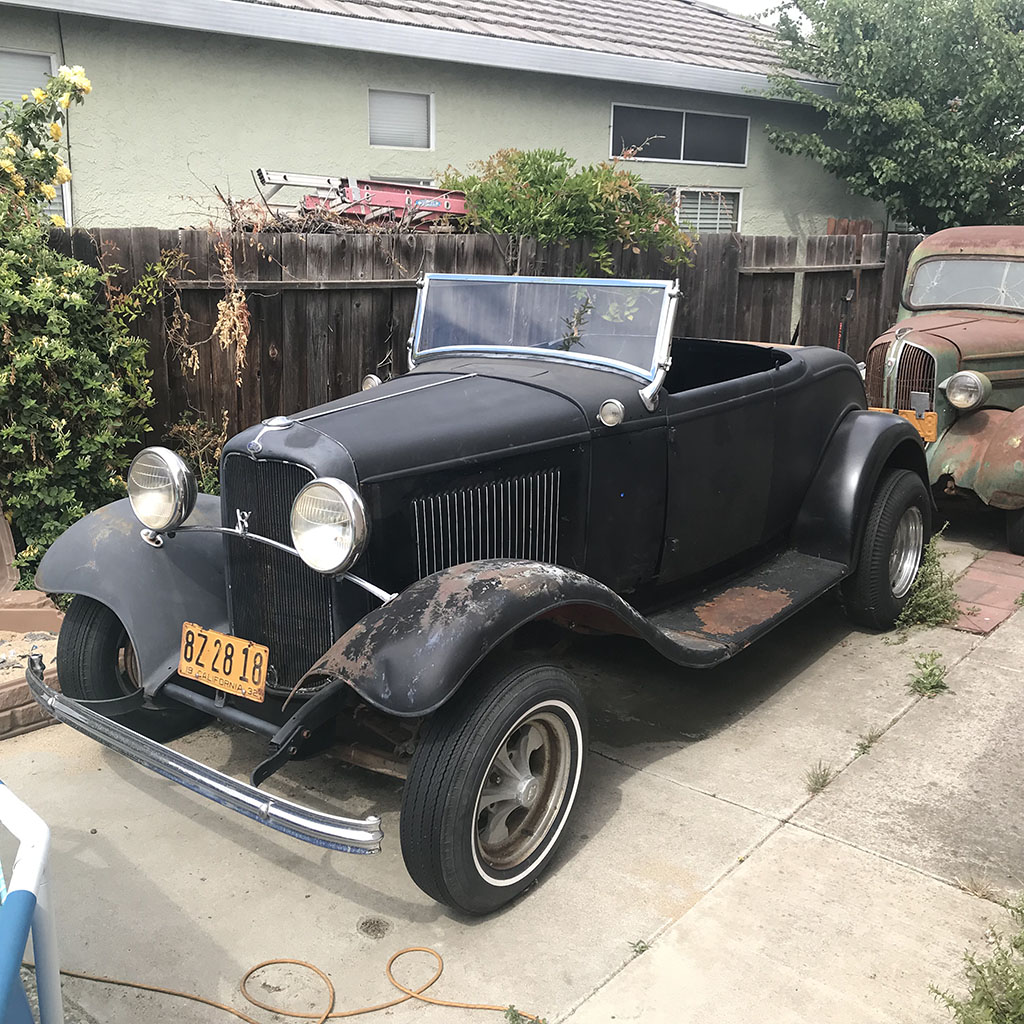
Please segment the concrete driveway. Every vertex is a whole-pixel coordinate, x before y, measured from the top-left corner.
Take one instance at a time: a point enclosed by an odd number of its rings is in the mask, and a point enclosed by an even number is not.
[[[462,918],[431,902],[409,881],[398,848],[399,783],[327,759],[287,768],[267,784],[278,793],[358,815],[377,809],[384,818],[385,850],[379,857],[350,857],[305,846],[196,798],[62,726],[10,739],[0,749],[3,779],[50,822],[64,967],[190,990],[249,1009],[237,994],[237,981],[251,963],[278,956],[312,960],[332,975],[341,1009],[391,998],[382,968],[390,953],[404,946],[434,946],[445,957],[445,975],[431,992],[443,998],[517,1006],[556,1021],[775,1022],[941,1021],[948,1019],[928,990],[957,983],[962,949],[984,947],[987,929],[1006,920],[996,902],[963,892],[1018,888],[1024,841],[1021,828],[1024,612],[984,639],[947,628],[915,631],[904,644],[850,628],[835,600],[825,599],[722,668],[704,674],[668,665],[637,642],[606,638],[576,645],[569,657],[591,700],[593,752],[587,794],[558,862],[539,885],[506,910],[484,920]],[[104,1022],[224,1020],[218,1011],[161,996],[67,980],[64,991],[87,1013]],[[175,744],[191,755],[244,776],[260,755],[263,743],[232,729],[210,727]],[[323,1006],[317,984],[284,968],[266,974],[253,991],[306,1013]],[[953,692],[925,701],[905,686],[916,654],[941,651]],[[405,1003],[387,1013],[395,1021],[497,1020],[497,1015]],[[820,795],[809,797],[803,775],[820,760],[840,773]],[[430,976],[430,958],[416,954],[398,972],[412,986]],[[981,540],[969,531],[953,537],[954,560],[965,563]],[[857,757],[857,741],[871,729],[883,732],[868,754]],[[652,946],[637,957],[637,940]]]

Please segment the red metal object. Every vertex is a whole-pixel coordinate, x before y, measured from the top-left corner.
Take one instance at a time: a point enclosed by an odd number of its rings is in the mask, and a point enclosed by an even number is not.
[[[465,195],[461,192],[454,192],[427,186],[409,186],[360,178],[354,186],[350,183],[336,190],[335,196],[305,195],[302,208],[309,210],[328,208],[337,213],[374,221],[382,216],[411,217],[417,225],[434,222],[446,216],[465,216]]]

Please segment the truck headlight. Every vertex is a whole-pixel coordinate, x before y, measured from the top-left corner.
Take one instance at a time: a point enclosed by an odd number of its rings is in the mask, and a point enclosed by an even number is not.
[[[303,487],[294,500],[290,521],[293,544],[303,561],[312,568],[324,574],[336,575],[344,573],[358,558],[364,549],[368,532],[364,505],[358,493],[347,482],[334,478],[318,478]]]
[[[132,461],[127,476],[127,490],[133,512],[145,527],[156,532],[173,531],[187,519],[195,506],[198,490],[194,475],[185,462],[174,452],[161,446],[143,449]]]
[[[941,388],[945,390],[948,401],[957,408],[961,410],[969,410],[979,407],[991,396],[992,384],[986,375],[976,371],[968,370],[955,373],[940,384]]]

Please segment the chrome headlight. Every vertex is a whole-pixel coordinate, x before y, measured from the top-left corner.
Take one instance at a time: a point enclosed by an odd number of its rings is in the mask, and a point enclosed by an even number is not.
[[[161,446],[143,449],[132,461],[127,478],[128,495],[134,514],[145,527],[156,532],[172,531],[182,524],[192,512],[197,499],[197,485],[194,475],[185,462],[174,452]]]
[[[334,478],[319,478],[304,486],[294,500],[290,521],[293,544],[303,561],[312,568],[322,573],[336,575],[343,573],[355,563],[365,547],[368,532],[364,505],[358,493],[347,482]]]
[[[939,385],[945,390],[948,401],[957,408],[961,410],[969,410],[979,407],[991,396],[992,385],[989,379],[982,373],[975,371],[968,370],[957,372]]]

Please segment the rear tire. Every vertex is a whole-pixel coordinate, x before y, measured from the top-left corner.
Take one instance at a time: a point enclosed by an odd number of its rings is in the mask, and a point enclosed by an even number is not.
[[[884,475],[876,488],[858,555],[856,571],[842,583],[841,591],[848,616],[856,623],[877,630],[891,630],[905,607],[931,531],[931,505],[929,493],[920,477],[911,470],[896,469]]]
[[[1009,550],[1014,554],[1024,556],[1024,509],[1006,511],[1006,539]]]
[[[426,722],[411,763],[403,795],[400,828],[403,857],[412,879],[432,898],[462,912],[480,915],[496,910],[533,884],[554,858],[578,798],[587,753],[588,733],[584,701],[574,681],[561,668],[526,659],[516,662],[500,661],[485,667],[463,685],[457,694]]]
[[[75,595],[59,630],[56,657],[57,674],[61,691],[71,699],[102,700],[125,696],[139,690],[138,664],[127,631],[116,614],[103,603],[82,595]],[[199,712],[183,709],[139,709],[111,718],[119,723],[156,740],[163,741],[183,734],[207,718]]]

